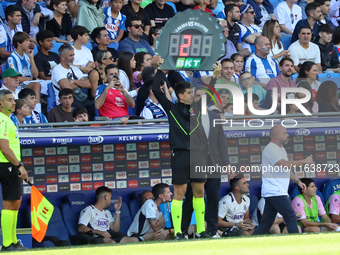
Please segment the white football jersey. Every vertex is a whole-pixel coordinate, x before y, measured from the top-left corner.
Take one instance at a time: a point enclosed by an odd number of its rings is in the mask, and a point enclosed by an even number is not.
[[[110,222],[114,222],[114,218],[113,218],[111,213],[109,210],[105,210],[101,211],[96,208],[92,205],[90,205],[81,211],[78,224],[81,224],[93,229],[101,231],[105,231],[110,230]]]
[[[250,200],[248,196],[244,195],[243,194],[242,201],[239,205],[231,191],[230,193],[223,197],[219,202],[219,209],[218,216],[229,222],[237,223],[243,221],[246,213],[249,208],[250,204]]]

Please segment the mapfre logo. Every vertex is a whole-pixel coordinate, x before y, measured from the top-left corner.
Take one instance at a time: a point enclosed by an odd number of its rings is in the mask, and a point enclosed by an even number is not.
[[[54,157],[47,157],[46,160],[46,164],[56,164],[56,158]]]
[[[79,183],[74,183],[70,184],[70,190],[73,191],[77,191],[81,190],[81,184]]]

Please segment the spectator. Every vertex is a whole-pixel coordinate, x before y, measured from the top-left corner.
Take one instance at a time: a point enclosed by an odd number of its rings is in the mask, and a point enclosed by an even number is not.
[[[301,66],[297,80],[298,81],[307,81],[310,85],[312,89],[312,93],[314,101],[316,98],[317,92],[321,84],[317,79],[318,77],[319,72],[317,67],[315,63],[310,61],[305,61]]]
[[[331,10],[329,14],[329,17],[331,17],[331,20],[334,26],[337,27],[339,26],[339,20],[338,22],[339,16],[340,3],[339,1],[331,0],[331,6],[330,4]]]
[[[128,1],[128,3],[122,7],[121,11],[127,18],[136,16],[141,20],[144,27],[144,31],[145,35],[143,39],[146,40],[147,35],[149,35],[150,28],[151,26],[151,22],[148,14],[145,10],[145,9],[140,6],[140,5],[142,1],[140,0],[130,0],[132,1]]]
[[[225,117],[232,116],[233,116],[233,105],[232,103],[228,103],[223,109],[224,115]]]
[[[37,33],[44,28],[45,19],[47,16],[47,20],[49,20],[53,19],[53,13],[52,11],[42,7],[41,8],[39,4],[36,4],[36,0],[18,0],[18,1],[15,5],[19,7],[21,11],[21,23],[23,32],[27,33],[30,37],[35,38]],[[32,41],[34,42],[34,38]]]
[[[131,98],[124,88],[119,79],[119,71],[117,65],[111,64],[105,67],[105,73],[107,77],[107,84],[102,85],[97,88],[95,98],[95,106],[99,111],[101,116],[105,116],[110,118],[113,120],[118,120],[124,117],[128,117],[128,106],[134,108],[135,104],[134,100]]]
[[[145,119],[163,119],[167,118],[167,115],[161,104],[158,101],[154,95],[152,91],[152,80],[150,80],[143,86],[146,86],[146,88],[149,93],[147,100],[145,100],[145,105],[140,115],[142,117]],[[161,89],[166,96],[171,99],[171,94],[170,96],[169,92],[165,82],[164,84],[161,85]]]
[[[238,23],[237,23],[240,19],[240,11],[239,7],[235,4],[230,4],[225,7],[225,11],[226,19],[229,30],[229,34],[228,38],[234,45],[236,49],[240,51],[242,48],[240,36],[241,32],[241,29]]]
[[[18,95],[22,88],[23,87],[19,86],[19,77],[23,76],[22,75],[11,68],[7,68],[6,70],[1,73],[2,83],[2,85],[0,89],[1,90],[5,89],[11,91],[14,97],[14,99],[18,99]]]
[[[104,28],[106,27],[98,27],[94,29],[91,34],[91,39],[95,42],[97,46],[93,48],[91,52],[93,56],[94,60],[95,61],[99,61],[96,59],[96,55],[99,50],[105,50],[110,51],[112,57],[113,59],[112,60],[116,65],[119,56],[120,54],[116,49],[108,47],[107,46],[111,43],[108,31]]]
[[[332,81],[324,81],[320,86],[315,100],[319,105],[319,112],[338,112],[340,111],[340,107],[339,102],[337,97],[338,89],[336,84]]]
[[[34,110],[36,106],[37,102],[36,97],[34,90],[26,88],[26,89],[21,90],[19,93],[19,99],[24,99],[31,110],[31,114],[29,116],[25,117],[25,123],[29,124],[34,123],[46,123],[48,122],[44,114],[35,110]]]
[[[296,83],[292,80],[291,81],[290,77],[293,73],[293,67],[294,61],[290,58],[283,58],[280,62],[279,64],[280,74],[276,77],[270,80],[267,85],[266,88],[267,91],[272,90],[274,87],[277,88],[277,94],[278,92],[281,96],[281,89],[284,87],[296,87]]]
[[[64,44],[59,48],[60,62],[52,71],[51,79],[54,89],[56,96],[56,100],[57,106],[59,103],[58,91],[61,89],[67,88],[77,92],[81,94],[80,89],[91,89],[91,84],[87,77],[80,71],[80,69],[73,65],[74,55],[74,48],[68,44]],[[82,106],[86,106],[91,116],[95,116],[94,115],[93,101],[87,99],[86,94],[85,97],[72,100],[74,107],[82,105]]]
[[[104,19],[104,21],[110,40],[114,43],[118,43],[123,37],[126,30],[125,24],[126,20],[126,16],[120,12],[122,8],[122,5],[123,1],[121,0],[110,0],[111,7],[104,8],[105,21]],[[92,34],[91,37],[92,39]]]
[[[250,198],[244,194],[249,193],[249,185],[243,175],[244,174],[239,174],[239,175],[230,180],[230,184],[231,192],[223,197],[219,202],[218,221],[218,226],[219,230],[223,232],[222,236],[226,236],[231,234],[233,228],[238,230],[240,235],[251,235],[254,229],[254,225],[250,219],[249,214]]]
[[[293,34],[291,39],[291,43],[293,43],[299,39],[298,33],[299,34],[300,32],[302,27],[308,27],[311,29],[312,33],[313,41],[318,35],[318,27],[320,23],[319,22],[322,16],[320,4],[316,2],[312,2],[307,5],[305,9],[306,14],[308,18],[304,20],[300,20],[296,25],[294,29]]]
[[[274,13],[274,9],[272,3],[268,0],[248,0],[247,3],[251,5],[253,8],[255,12],[255,19],[254,23],[257,24],[262,30],[266,21],[273,19],[275,19]]]
[[[150,4],[145,7],[145,11],[147,12],[151,22],[151,26],[163,27],[170,18],[172,18],[175,14],[174,10],[170,5],[166,4],[166,1],[162,0],[155,0]]]
[[[125,90],[129,92],[134,90],[133,74],[133,70],[136,66],[136,62],[134,58],[134,54],[133,54],[129,52],[123,52],[120,56],[118,60],[118,66],[121,78],[125,77],[124,78],[124,80],[128,81],[128,87],[126,83],[123,83]],[[130,93],[128,94],[133,97],[137,96],[138,89],[136,89],[133,95]]]
[[[146,200],[141,209],[137,213],[127,233],[131,237],[137,237],[140,241],[161,240],[169,240],[173,239],[173,229],[163,229],[164,223],[164,218],[159,206],[162,203],[167,203],[171,201],[172,194],[170,190],[168,185],[164,183],[159,183],[152,188],[152,192],[154,200],[150,199]]]
[[[60,63],[60,59],[58,54],[55,53],[50,51],[52,49],[53,45],[53,39],[54,35],[51,31],[47,30],[42,30],[37,34],[36,39],[40,47],[40,49],[38,52],[34,57],[35,62],[38,70],[38,77],[43,80],[51,80],[51,73],[53,68]]]
[[[216,84],[230,84],[235,86],[239,88],[239,84],[230,80],[234,77],[233,76],[235,68],[234,67],[234,63],[229,59],[225,59],[221,61],[222,70],[221,71],[221,78],[220,78],[216,80]],[[233,102],[232,95],[230,95],[230,103],[232,103]],[[223,108],[225,106],[224,104]]]
[[[78,227],[78,231],[84,234],[86,233],[97,238],[103,239],[103,243],[119,243],[138,242],[138,239],[129,237],[119,232],[121,225],[121,219],[120,215],[121,213],[122,199],[120,196],[114,204],[115,213],[114,218],[109,210],[105,210],[111,205],[112,194],[112,190],[104,186],[102,186],[96,189],[96,203],[87,207],[81,211],[79,218]]]
[[[220,24],[223,28],[224,30],[224,34],[227,41],[226,46],[226,54],[222,59],[226,58],[230,58],[233,54],[237,53],[237,51],[233,43],[228,39],[227,39],[229,36],[229,30],[227,22],[225,19],[218,18]]]
[[[315,101],[314,100],[312,96],[308,102],[303,104],[304,107],[311,113],[315,113],[319,112],[319,106],[317,102]],[[311,96],[313,94],[311,85],[306,81],[302,81],[297,84],[297,87],[301,87],[306,89],[310,92]],[[296,96],[298,97],[296,98],[305,98],[306,96],[306,94],[298,92]]]
[[[300,66],[302,64],[306,61],[310,61],[314,62],[317,66],[319,71],[321,72],[322,71],[321,62],[320,52],[319,47],[315,44],[311,42],[312,33],[310,27],[308,26],[301,26],[300,28],[299,35],[298,33],[299,40],[291,44],[289,48],[287,49],[290,51],[292,58],[294,62],[294,67],[296,72],[299,72]]]
[[[258,96],[258,104],[261,106],[264,102],[267,92],[263,87],[257,84],[254,84],[255,80],[255,79],[251,74],[250,72],[246,71],[240,75],[240,83],[242,87],[242,90],[243,94],[248,93],[248,88],[252,88],[252,93]]]
[[[89,38],[89,30],[85,27],[81,26],[77,25],[79,26],[74,26],[71,30],[71,36],[74,41],[73,45],[72,46],[74,49],[74,58],[73,65],[77,67],[84,73],[88,74],[95,66],[94,60],[92,54],[92,52],[84,45],[87,45]],[[86,1],[88,0],[83,0]]]
[[[265,86],[269,80],[274,78],[280,74],[280,71],[277,62],[273,58],[269,56],[270,50],[270,43],[268,38],[264,36],[259,36],[261,37],[257,37],[254,43],[256,49],[254,54],[249,57],[246,61],[245,66],[245,70],[251,72],[252,76],[256,78],[256,80],[263,83],[259,85]]]
[[[152,57],[150,54],[143,52],[139,52],[134,56],[136,63],[136,67],[134,68],[133,77],[133,81],[135,85],[135,88],[140,88],[144,83],[142,77],[142,72],[145,67],[150,66],[151,66],[152,63],[151,62]]]
[[[256,110],[262,109],[259,106],[259,98],[256,94],[252,93],[251,94],[251,100],[252,108],[254,109],[258,109]],[[254,114],[250,111],[248,101],[248,93],[246,93],[244,94],[244,98],[245,114],[243,115],[252,115]]]
[[[297,2],[297,6],[298,4],[301,8],[302,18],[303,20],[307,19],[307,14],[306,16],[305,7],[310,3],[306,0],[298,0]]]
[[[16,49],[7,59],[6,68],[11,68],[18,72],[22,75],[19,79],[19,85],[22,89],[27,87],[34,90],[37,96],[37,102],[38,100],[37,109],[39,111],[41,111],[40,96],[41,93],[47,96],[47,83],[43,81],[35,81],[38,76],[38,70],[35,63],[33,55],[33,50],[29,49],[30,42],[29,35],[24,32],[17,32],[13,38],[13,44]]]
[[[197,5],[192,9],[196,10],[196,9],[204,11],[202,12],[206,12],[210,13],[213,17],[214,15],[211,10],[206,7],[209,6],[211,2],[210,0],[194,0],[195,5]]]
[[[70,15],[66,12],[67,6],[67,1],[63,0],[51,0],[49,8],[53,11],[54,17],[54,18],[46,23],[46,30],[53,32],[54,36],[54,40],[57,42],[64,43],[68,43],[74,40],[71,37],[70,32],[72,28],[72,20]]]
[[[336,73],[340,73],[339,62],[335,48],[333,43],[331,42],[332,38],[333,30],[331,26],[327,24],[321,24],[318,28],[319,34],[319,38],[318,36],[315,43],[319,47],[321,55],[321,61],[322,71],[325,72]]]
[[[224,110],[223,110],[230,101],[231,94],[229,90],[227,89],[222,89],[224,88],[220,89],[217,92],[221,100],[222,105],[221,103],[220,105],[219,99],[216,104],[217,105],[213,105],[209,106],[208,110],[215,113],[220,115],[221,119],[225,119],[223,118],[224,112]],[[195,91],[195,97],[201,96],[202,90],[198,87]]]
[[[297,0],[287,0],[278,4],[274,11],[275,16],[277,19],[279,23],[282,32],[286,33],[287,34],[293,34],[293,32],[297,24],[302,18],[302,11],[300,6],[296,4]]]
[[[270,45],[271,49],[269,55],[267,55],[271,57],[279,62],[283,57],[287,55],[288,58],[290,54],[289,50],[284,50],[284,48],[280,38],[281,38],[281,31],[278,20],[268,20],[264,25],[262,35],[267,37],[269,40]]]
[[[332,42],[333,43],[336,50],[336,52],[338,57],[339,63],[340,61],[340,27],[338,27],[334,30]]]
[[[71,89],[67,88],[62,88],[59,92],[58,96],[59,100],[59,105],[51,109],[48,113],[48,122],[72,122],[75,120],[74,119],[72,115],[72,105],[74,101],[73,92]]]
[[[302,182],[306,185],[306,189],[304,191],[298,186],[300,194],[295,197],[292,202],[292,206],[295,212],[299,212],[303,215],[298,219],[298,224],[303,228],[303,232],[314,232],[335,231],[338,227],[338,225],[331,222],[330,218],[327,215],[325,210],[321,199],[316,193],[317,189],[313,180],[309,178],[301,178],[300,182]],[[323,222],[318,222],[319,215],[322,218]]]
[[[13,122],[17,128],[18,130],[20,124],[27,124],[25,121],[25,117],[30,116],[31,114],[31,110],[24,99],[15,99],[15,112],[10,115],[10,117]]]
[[[106,50],[99,50],[97,53],[97,57],[96,57],[98,65],[93,69],[91,70],[89,74],[89,78],[91,85],[91,97],[93,98],[95,97],[95,93],[98,87],[99,86],[104,84],[107,82],[107,78],[105,74],[105,67],[110,64],[113,64],[113,58],[110,52]]]
[[[331,8],[330,4],[331,4],[330,0],[315,0],[315,2],[320,3],[321,11],[321,15],[322,13],[320,20],[320,24],[326,24],[330,25],[332,29],[334,29],[336,28],[330,18],[329,15]]]
[[[72,114],[73,117],[75,122],[85,122],[89,121],[88,114],[88,112],[86,108],[82,106],[80,106],[73,109]]]
[[[152,56],[154,55],[154,51],[148,43],[148,42],[140,38],[144,35],[143,34],[142,22],[139,17],[135,16],[136,17],[128,17],[126,22],[126,26],[128,33],[128,37],[123,40],[119,43],[119,46],[118,51],[123,52],[130,52],[134,54],[135,54],[139,52],[147,52]]]
[[[150,32],[148,37],[148,41],[150,45],[155,52],[156,49],[156,41],[159,36],[160,32],[161,29],[156,27],[151,27]]]
[[[254,9],[248,4],[246,4],[241,6],[240,10],[241,14],[241,19],[239,23],[239,25],[241,29],[241,33],[240,38],[241,36],[242,49],[247,48],[252,53],[256,52],[255,51],[255,47],[254,43],[256,38],[260,36],[261,36],[262,30],[258,26],[253,24],[254,22]]]
[[[295,114],[299,113],[299,108],[294,104],[287,104],[286,107],[286,114]]]
[[[16,32],[22,31],[21,20],[21,11],[19,7],[15,5],[10,5],[6,7],[5,12],[5,20],[3,20],[3,22],[0,26],[0,61],[1,63],[5,63],[10,54],[15,51],[15,48],[13,44],[13,37]]]
[[[144,205],[145,202],[150,199],[154,199],[152,192],[148,190],[144,190],[146,191],[143,191],[139,198],[139,201],[141,206]]]
[[[340,216],[340,210],[339,212],[340,205],[339,190],[337,190],[331,195],[326,204],[325,207],[327,214],[331,219],[332,223],[340,224],[340,219],[339,214]]]
[[[233,81],[238,84],[240,84],[239,80],[240,78],[241,73],[243,72],[244,62],[244,58],[240,53],[236,53],[232,55],[230,59],[231,59],[234,64],[234,68]]]
[[[103,12],[103,10],[101,6],[101,1],[97,1],[97,2],[90,0],[79,0],[79,9],[77,17],[77,24],[78,26],[82,26],[88,29],[90,31],[87,33],[91,33],[96,27],[100,27],[104,26],[104,22],[105,16]],[[76,41],[75,40],[71,34],[72,37],[74,41]]]

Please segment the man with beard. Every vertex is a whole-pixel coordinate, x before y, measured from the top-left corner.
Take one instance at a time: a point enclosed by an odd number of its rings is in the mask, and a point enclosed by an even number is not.
[[[302,191],[306,191],[306,185],[297,178],[291,168],[295,168],[301,166],[313,164],[313,160],[312,155],[302,160],[288,160],[287,152],[283,146],[287,144],[289,135],[287,133],[286,128],[281,125],[277,125],[271,128],[270,133],[271,142],[265,147],[262,153],[262,179],[261,196],[264,197],[266,203],[262,220],[260,224],[253,233],[253,235],[265,234],[268,232],[275,220],[278,211],[283,217],[289,233],[299,233],[297,225],[297,217],[291,205],[288,193],[289,180],[295,182]]]
[[[229,31],[229,35],[228,38],[234,45],[239,52],[241,54],[244,56],[248,56],[250,52],[249,53],[249,49],[245,48],[246,49],[242,49],[241,40],[240,33],[241,35],[241,30],[240,26],[236,23],[240,20],[240,11],[239,7],[235,4],[230,4],[226,5],[225,10],[226,19]]]
[[[268,38],[264,36],[261,36],[256,38],[254,43],[255,47],[255,54],[251,55],[247,60],[245,64],[245,70],[251,72],[252,76],[258,81],[263,83],[259,85],[265,86],[269,80],[274,78],[281,73],[277,63],[272,57],[268,56],[270,52],[271,46],[270,48],[270,43]]]

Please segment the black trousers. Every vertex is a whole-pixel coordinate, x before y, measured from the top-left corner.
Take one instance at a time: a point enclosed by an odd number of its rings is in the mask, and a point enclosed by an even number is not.
[[[287,196],[275,196],[271,197],[265,197],[265,204],[264,213],[261,221],[258,227],[256,227],[252,235],[267,234],[274,222],[278,211],[283,217],[287,227],[288,233],[299,233],[297,225],[297,219],[296,214],[291,205],[290,200]]]
[[[205,218],[207,222],[207,227],[206,231],[211,234],[215,235],[217,231],[218,219],[218,211],[219,197],[221,178],[209,178],[209,176],[205,184],[205,192],[207,200],[207,206],[205,212]],[[182,232],[187,233],[189,228],[193,211],[193,203],[192,205],[193,194],[191,186],[189,182],[185,197],[183,205],[182,226]]]

